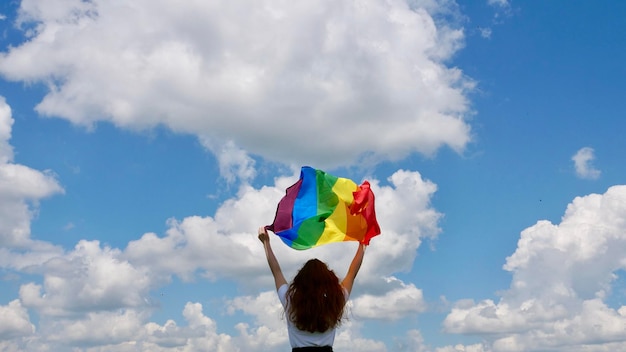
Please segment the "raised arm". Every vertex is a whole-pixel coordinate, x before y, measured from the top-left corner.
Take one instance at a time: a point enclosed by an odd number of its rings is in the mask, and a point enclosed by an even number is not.
[[[349,295],[351,292],[354,281],[361,266],[363,260],[366,244],[359,243],[356,253],[350,265],[348,272],[346,276],[341,283],[342,287],[346,289]]]
[[[275,256],[271,247],[270,242],[269,236],[265,227],[260,227],[258,230],[258,236],[259,240],[263,243],[267,260],[271,271],[274,278],[275,284],[276,289],[277,289],[284,284],[288,284],[283,274],[279,264]]]

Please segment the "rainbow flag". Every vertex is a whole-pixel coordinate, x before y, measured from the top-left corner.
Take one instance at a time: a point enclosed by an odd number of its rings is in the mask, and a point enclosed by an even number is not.
[[[302,250],[333,242],[352,241],[358,241],[365,244],[369,244],[370,239],[380,233],[380,228],[377,222],[374,207],[374,195],[367,180],[359,186],[350,179],[337,177],[306,166],[301,169],[300,180],[286,190],[286,194],[279,203],[273,224],[265,227],[280,237],[284,243],[297,250]]]

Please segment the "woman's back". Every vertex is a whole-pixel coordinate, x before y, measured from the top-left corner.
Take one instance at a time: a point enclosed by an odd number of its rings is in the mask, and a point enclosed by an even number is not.
[[[288,316],[287,313],[289,310],[289,304],[287,298],[288,285],[284,283],[278,290],[279,299],[285,310],[286,314],[289,340],[292,347],[324,346],[332,346],[334,342],[336,328],[338,324],[331,328],[329,328],[322,332],[317,331],[315,332],[311,332],[304,330],[298,328]],[[343,290],[344,296],[344,300],[346,303],[348,299],[348,295],[347,291]]]
[[[311,332],[323,332],[334,328],[340,324],[346,300],[346,296],[337,276],[325,263],[317,259],[312,259],[305,263],[288,287],[286,294],[288,305],[286,312],[289,319],[300,330]]]

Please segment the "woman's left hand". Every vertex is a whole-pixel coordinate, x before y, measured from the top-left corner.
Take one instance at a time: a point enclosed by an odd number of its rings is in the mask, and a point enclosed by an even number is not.
[[[258,237],[260,241],[264,244],[267,242],[269,242],[269,236],[264,226],[260,226],[258,230]]]

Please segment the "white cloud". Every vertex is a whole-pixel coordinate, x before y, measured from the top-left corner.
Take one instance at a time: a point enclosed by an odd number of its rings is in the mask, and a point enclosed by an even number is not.
[[[487,3],[492,6],[506,7],[510,6],[510,4],[508,0],[487,0]]]
[[[170,227],[165,237],[160,237],[152,233],[145,234],[138,240],[130,241],[123,255],[136,266],[147,268],[155,275],[168,276],[174,274],[186,280],[190,280],[198,269],[202,270],[205,276],[213,280],[220,278],[235,279],[243,283],[260,287],[259,282],[270,277],[265,267],[262,248],[256,236],[256,229],[273,217],[275,206],[282,195],[278,189],[266,187],[259,190],[246,187],[239,198],[226,201],[218,210],[214,218],[210,217],[191,216],[179,221],[173,219],[168,222]],[[287,263],[296,259],[296,254],[288,253],[275,239],[277,255],[286,253],[282,256]],[[175,261],[162,260],[161,258],[171,258],[176,257]]]
[[[35,332],[35,327],[30,321],[27,310],[22,306],[19,300],[14,300],[5,306],[0,306],[0,340],[8,340],[16,337],[29,336]]]
[[[487,3],[494,8],[495,11],[493,20],[494,24],[498,24],[502,23],[502,17],[509,17],[512,13],[512,6],[510,0],[488,0]]]
[[[224,278],[235,281],[249,290],[269,289],[273,286],[262,248],[254,232],[258,225],[270,222],[274,215],[276,205],[287,187],[295,181],[295,176],[277,179],[275,185],[257,189],[244,185],[236,198],[225,201],[212,217],[191,216],[181,220],[170,220],[169,227],[164,238],[150,232],[129,243],[122,256],[139,270],[149,270],[153,281],[165,280],[172,274],[191,281],[198,270],[209,279],[216,280]],[[393,272],[409,270],[423,238],[436,238],[440,231],[438,223],[442,215],[432,208],[430,200],[437,188],[432,182],[423,179],[419,173],[401,170],[390,176],[388,186],[381,186],[379,181],[371,180],[376,195],[379,222],[384,230],[382,235],[375,238],[368,250],[354,290],[352,315],[361,319],[400,319],[407,316],[414,316],[426,308],[421,289],[393,278]],[[253,319],[251,323],[237,324],[237,336],[231,336],[233,344],[247,350],[274,350],[279,346],[288,346],[285,325],[275,292],[271,290],[255,296],[235,297],[227,303],[228,310],[241,312]],[[316,256],[327,262],[341,277],[345,273],[357,244],[336,244],[301,252],[292,250],[281,243],[276,237],[272,237],[273,247],[287,277],[292,277],[306,259]],[[359,327],[349,322],[337,334],[336,347],[348,351],[382,351],[386,348],[381,342],[361,337],[358,332]]]
[[[254,167],[255,163],[253,159],[249,156],[247,152],[236,146],[232,140],[218,145],[209,138],[201,138],[200,139],[203,145],[208,149],[213,151],[217,158],[221,174],[227,181],[232,183],[237,180],[245,182],[249,182],[257,175]]]
[[[287,331],[282,306],[279,301],[275,290],[261,292],[256,297],[248,296],[243,296],[234,298],[227,303],[230,315],[236,311],[240,311],[255,318],[253,327],[243,323],[238,324],[237,328],[240,334],[237,338],[239,345],[247,346],[249,350],[287,350],[289,346]]]
[[[231,308],[255,318],[253,326],[243,323],[237,325],[238,336],[217,333],[215,321],[203,315],[200,304],[188,304],[183,313],[189,326],[178,326],[171,319],[162,326],[148,321],[152,306],[149,294],[151,290],[167,282],[172,274],[191,280],[199,268],[211,279],[227,277],[255,287],[269,287],[270,279],[261,248],[254,234],[256,227],[272,218],[276,204],[295,177],[276,179],[276,186],[256,189],[243,185],[237,198],[226,201],[218,210],[213,218],[194,216],[178,221],[170,219],[167,235],[161,238],[150,232],[137,241],[130,241],[125,251],[100,245],[98,241],[81,241],[69,252],[46,242],[27,240],[18,251],[7,247],[1,248],[0,267],[43,277],[42,283],[30,282],[20,286],[19,297],[7,306],[1,306],[0,335],[6,339],[0,346],[6,351],[58,349],[80,346],[90,351],[136,351],[205,350],[230,351],[238,349],[264,350],[287,345],[286,330],[280,316],[280,307],[274,291],[265,292],[255,298],[237,297],[230,302]],[[431,210],[429,200],[436,187],[416,173],[401,171],[391,176],[392,187],[377,188],[382,202],[404,202],[414,208],[412,212],[402,211],[401,205],[380,211],[381,223],[392,222],[389,233],[395,238],[412,237],[413,247],[395,250],[382,256],[368,250],[372,267],[383,267],[382,271],[370,270],[370,276],[379,278],[362,281],[379,281],[395,269],[393,264],[379,265],[375,261],[403,256],[397,263],[405,263],[415,255],[411,251],[419,246],[419,238],[436,236],[439,214]],[[12,171],[0,186],[3,202],[42,198],[58,187],[53,178],[21,165],[4,164],[4,170]],[[382,351],[385,346],[380,342],[360,337],[356,328],[349,324],[337,336],[337,343],[347,350]],[[382,289],[381,296],[421,304],[421,291],[397,280],[394,284]],[[302,261],[300,254],[274,240],[277,253],[292,275]],[[375,309],[385,316],[401,317],[401,313],[390,306],[382,307],[360,300],[355,311]],[[334,247],[327,256],[346,268],[350,258],[344,247]],[[26,217],[20,225],[5,225],[9,229],[29,228],[30,217]],[[38,314],[37,331],[29,319],[27,309]],[[5,140],[10,139],[10,129],[5,135]],[[381,248],[386,242],[377,240]],[[415,197],[405,197],[408,191]],[[384,221],[392,213],[394,218]],[[362,276],[369,276],[365,269]]]
[[[46,338],[50,343],[71,346],[83,346],[114,345],[135,339],[141,336],[141,323],[144,318],[143,313],[133,310],[122,310],[120,311],[99,311],[89,312],[82,318],[56,318],[48,320],[44,320],[42,323]]]
[[[479,28],[479,29],[481,37],[488,39],[491,38],[492,33],[492,29],[489,27],[483,27]]]
[[[424,343],[424,339],[420,331],[415,329],[411,329],[406,332],[406,336],[403,338],[396,338],[395,341],[393,351],[402,351],[425,352],[432,350]]]
[[[0,164],[0,244],[7,246],[23,246],[30,241],[30,222],[36,211],[37,202],[42,199],[64,191],[51,173],[41,172],[19,164]]]
[[[139,307],[147,307],[146,297],[149,291],[151,283],[150,279],[145,271],[134,267],[126,261],[120,259],[120,251],[106,247],[102,249],[98,241],[83,241],[78,242],[73,252],[50,259],[37,268],[29,267],[30,272],[40,272],[43,277],[43,285],[32,283],[23,284],[20,290],[20,299],[23,305],[37,311],[40,315],[49,316],[64,316],[94,311]]]
[[[294,177],[288,179],[278,179],[276,186],[257,189],[247,186],[242,187],[237,198],[225,201],[213,217],[191,216],[180,221],[170,220],[170,227],[163,238],[153,233],[144,234],[141,238],[130,242],[124,252],[124,257],[135,265],[148,268],[154,273],[173,274],[189,279],[196,269],[201,268],[208,278],[230,278],[258,288],[270,282],[270,274],[266,267],[263,251],[254,232],[259,225],[270,223],[278,203],[288,185],[295,181]],[[366,256],[359,279],[366,284],[370,281],[378,286],[383,278],[410,268],[422,238],[434,238],[439,234],[438,221],[442,215],[431,207],[430,199],[436,190],[436,185],[427,180],[423,180],[419,173],[400,170],[389,178],[391,186],[380,186],[378,180],[372,180],[372,186],[376,195],[378,221],[384,230],[382,235],[374,238]],[[353,254],[352,250],[346,251],[347,244],[328,245],[321,250],[317,249],[301,252],[291,250],[274,237],[274,248],[287,275],[293,275],[304,261],[303,256],[318,256],[338,270],[338,275],[343,275],[348,266]],[[177,261],[164,261],[160,258],[176,256]]]
[[[460,70],[443,64],[463,46],[463,31],[441,21],[435,22],[430,13],[446,12],[442,7],[454,7],[452,2],[437,2],[425,8],[410,9],[405,1],[382,2],[371,0],[338,4],[334,1],[256,2],[243,4],[224,0],[180,3],[174,9],[169,2],[142,0],[121,3],[99,0],[87,1],[21,1],[19,23],[36,24],[29,40],[0,54],[0,74],[11,80],[45,83],[50,89],[36,109],[43,115],[65,118],[77,124],[92,126],[95,121],[110,121],[120,127],[145,128],[163,125],[177,132],[196,134],[220,157],[221,170],[249,178],[253,164],[247,156],[232,151],[245,151],[271,159],[299,165],[312,164],[325,167],[355,163],[363,154],[379,158],[400,158],[414,152],[430,154],[445,145],[461,152],[470,140],[470,129],[466,121],[470,106],[465,94],[474,87]]]
[[[89,351],[192,350],[264,350],[287,344],[285,329],[279,316],[280,308],[273,290],[254,297],[236,297],[229,302],[230,308],[253,318],[253,324],[238,323],[236,336],[217,333],[215,321],[203,314],[199,304],[188,304],[183,313],[189,326],[179,326],[171,320],[162,325],[149,322],[154,303],[150,298],[150,292],[169,281],[174,274],[186,280],[195,279],[198,273],[211,280],[230,279],[247,289],[272,288],[270,275],[261,245],[256,237],[256,228],[272,220],[278,200],[284,195],[284,189],[295,181],[296,175],[276,179],[275,185],[256,189],[246,184],[242,185],[237,196],[224,202],[212,217],[191,216],[180,220],[170,219],[165,237],[150,232],[129,243],[124,250],[101,245],[98,241],[80,240],[70,252],[47,242],[30,240],[29,227],[32,214],[27,201],[33,202],[62,190],[53,177],[22,165],[7,163],[0,165],[0,215],[21,221],[3,223],[7,233],[21,232],[19,247],[11,247],[19,241],[7,242],[0,250],[0,268],[42,279],[23,283],[19,289],[19,298],[0,308],[6,313],[0,323],[0,334],[8,338],[0,344],[3,350],[52,350],[79,346]],[[417,314],[424,309],[422,293],[417,287],[394,278],[392,273],[409,270],[423,238],[437,238],[440,230],[437,224],[442,215],[432,208],[430,200],[438,187],[415,172],[400,170],[389,177],[389,186],[372,179],[372,186],[377,196],[379,221],[384,230],[382,235],[372,240],[354,292],[354,315],[369,319],[399,319]],[[302,252],[294,251],[273,238],[275,251],[289,278],[310,255],[326,261],[342,276],[347,268],[357,244],[337,244]],[[337,345],[346,350],[380,351],[385,349],[384,343],[359,336],[360,325],[348,321],[337,336]],[[380,303],[381,299],[411,305],[411,309],[399,310],[397,305]],[[38,314],[36,331],[28,316],[29,312]],[[4,114],[4,126],[10,126],[11,114]],[[3,129],[5,142],[10,139],[10,129]],[[16,204],[23,208],[10,208]]]
[[[438,227],[442,214],[432,207],[430,202],[438,186],[429,180],[424,180],[420,173],[400,169],[387,179],[391,186],[381,186],[375,179],[372,183],[372,187],[376,196],[376,207],[377,215],[382,231],[381,235],[372,239],[371,245],[368,249],[361,271],[364,275],[359,278],[366,286],[368,290],[376,291],[376,287],[383,286],[389,286],[393,281],[382,282],[377,280],[389,277],[398,272],[410,270],[418,250],[424,238],[435,239],[442,230]]]
[[[477,334],[496,334],[492,346],[495,351],[541,351],[545,350],[568,351],[574,346],[593,345],[589,350],[608,350],[617,346],[626,347],[626,338],[623,333],[626,325],[626,307],[611,308],[606,301],[612,291],[612,283],[618,271],[626,269],[626,186],[615,186],[608,189],[606,193],[577,197],[568,207],[560,224],[555,225],[543,220],[522,232],[516,251],[508,257],[504,268],[513,274],[511,285],[498,302],[484,300],[477,303],[470,301],[459,301],[444,320],[444,327],[447,332]]]
[[[30,242],[30,222],[36,211],[38,201],[42,199],[63,191],[52,173],[47,171],[42,172],[23,165],[13,163],[13,149],[9,142],[12,130],[13,120],[10,106],[6,102],[4,98],[0,96],[0,245],[7,246],[27,246]]]
[[[165,237],[150,232],[129,243],[124,250],[101,245],[98,241],[80,240],[70,252],[47,242],[31,240],[29,230],[33,208],[29,205],[44,197],[63,191],[52,175],[11,163],[12,149],[9,143],[12,120],[9,107],[5,103],[0,116],[0,143],[5,143],[5,163],[0,165],[0,218],[6,218],[0,227],[5,245],[0,250],[0,267],[19,274],[38,275],[43,279],[23,283],[19,289],[19,298],[0,308],[4,312],[0,321],[0,335],[8,339],[0,345],[4,350],[44,350],[81,346],[90,351],[189,350],[232,350],[238,348],[246,350],[264,350],[288,345],[284,324],[280,317],[280,306],[273,290],[265,292],[256,297],[235,297],[228,303],[231,309],[253,318],[253,323],[238,323],[236,336],[217,333],[215,321],[203,314],[199,304],[188,304],[183,313],[189,326],[178,326],[171,320],[162,325],[149,322],[154,303],[149,292],[169,282],[173,274],[190,281],[199,273],[211,280],[227,278],[249,289],[272,288],[270,274],[255,230],[260,225],[270,222],[286,187],[295,181],[296,175],[276,179],[275,185],[256,189],[244,183],[235,198],[225,201],[212,217],[191,216],[180,220],[170,219]],[[378,201],[378,219],[385,232],[373,240],[365,259],[354,294],[353,314],[361,319],[399,319],[419,313],[425,308],[421,290],[392,277],[394,272],[409,270],[423,238],[437,238],[440,231],[438,223],[442,215],[432,208],[430,200],[438,187],[415,172],[400,170],[389,177],[389,185],[383,185],[376,179],[371,180]],[[274,238],[275,251],[289,278],[310,255],[326,260],[342,277],[351,259],[357,243],[330,245],[304,252],[293,251]],[[386,349],[382,342],[359,336],[360,325],[348,321],[337,336],[337,345],[346,350],[379,351]],[[29,319],[29,312],[38,314],[37,329]],[[411,309],[397,309],[406,303]]]
[[[386,292],[382,295],[377,296],[369,294],[364,294],[355,298],[353,302],[352,314],[359,319],[371,319],[396,320],[412,314],[416,314],[424,311],[426,307],[423,297],[422,291],[411,284],[405,284],[400,282],[400,287]]]
[[[381,342],[370,338],[364,337],[359,333],[360,325],[352,322],[351,320],[343,323],[341,327],[337,331],[334,345],[334,349],[349,352],[383,352],[387,350],[385,344]]]
[[[64,251],[61,246],[50,244],[52,243],[41,241],[29,241],[27,247],[22,250],[18,250],[8,247],[0,247],[0,268],[26,272],[29,273],[49,260],[63,255]]]
[[[227,352],[241,350],[233,341],[229,335],[218,333],[216,322],[203,314],[202,305],[198,303],[187,302],[182,313],[187,325],[179,326],[174,320],[168,320],[162,325],[151,322],[146,322],[146,312],[130,309],[110,311],[90,312],[83,317],[79,317],[44,320],[40,323],[42,329],[39,338],[19,341],[13,345],[21,349],[35,350],[72,350],[78,347],[88,352],[123,351],[133,352],[146,351],[164,352],[175,351],[218,351]]]
[[[503,23],[505,18],[509,17],[513,15],[513,10],[511,2],[508,0],[487,0],[487,4],[491,6],[494,10],[494,14],[492,22],[495,25],[499,25]]]
[[[459,344],[452,346],[447,346],[439,348],[438,348],[434,351],[439,352],[487,352],[491,351],[491,349],[479,343],[480,344],[465,345]]]
[[[255,323],[266,326],[273,330],[282,332],[277,338],[282,342],[286,341],[287,336],[286,331],[283,329],[286,324],[284,317],[283,310],[275,290],[261,292],[256,297],[248,296],[242,296],[234,298],[228,302],[228,310],[231,314],[235,311],[241,311],[256,318]]]
[[[577,176],[584,179],[596,179],[600,177],[601,171],[595,168],[592,163],[595,158],[594,149],[589,147],[584,147],[577,151],[577,152],[572,158],[575,168]]]
[[[13,160],[13,147],[8,143],[11,137],[12,127],[14,121],[12,117],[12,112],[10,106],[6,102],[4,97],[0,96],[0,163],[5,164]]]

